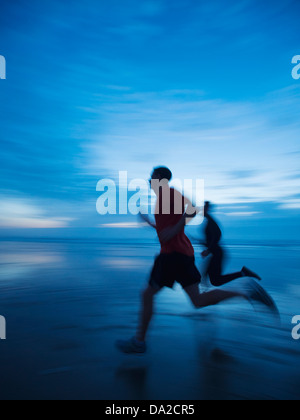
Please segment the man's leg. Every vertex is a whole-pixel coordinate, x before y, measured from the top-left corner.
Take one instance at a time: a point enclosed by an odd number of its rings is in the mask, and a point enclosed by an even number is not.
[[[120,340],[116,342],[116,346],[121,352],[129,354],[134,353],[145,353],[147,349],[145,341],[147,332],[153,315],[153,310],[154,296],[162,289],[158,287],[156,288],[150,285],[149,285],[142,295],[142,308],[140,318],[139,327],[136,336],[129,340]]]
[[[145,342],[147,332],[151,321],[153,316],[154,296],[162,289],[158,287],[154,288],[153,286],[149,285],[142,295],[142,307],[140,317],[139,327],[137,332],[136,339],[140,342]]]
[[[195,284],[184,289],[188,295],[192,302],[196,308],[204,308],[210,306],[212,306],[227,300],[238,297],[243,298],[253,305],[256,301],[262,304],[267,307],[280,323],[280,314],[278,309],[274,301],[268,293],[254,280],[250,280],[247,284],[244,285],[244,291],[239,292],[237,291],[213,290],[213,291],[201,294],[199,289],[199,285]]]
[[[211,284],[216,287],[220,287],[231,282],[240,278],[246,277],[245,276],[242,272],[237,272],[232,274],[215,276],[216,275],[211,275],[209,276],[211,280]]]
[[[216,287],[219,287],[240,278],[245,277],[244,273],[242,271],[231,274],[226,275],[222,275],[224,256],[223,252],[221,249],[215,253],[212,258],[207,272],[208,272],[209,277],[212,285]]]
[[[200,292],[199,285],[195,284],[188,287],[184,289],[187,294],[196,308],[202,308],[210,306],[216,305],[224,301],[235,298],[244,298],[249,300],[246,294],[239,292],[232,291],[216,290],[201,294]]]

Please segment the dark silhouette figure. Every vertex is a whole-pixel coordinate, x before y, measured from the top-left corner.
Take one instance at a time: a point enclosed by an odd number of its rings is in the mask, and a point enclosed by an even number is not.
[[[213,218],[210,213],[211,206],[210,202],[206,202],[204,209],[204,215],[207,220],[207,224],[205,232],[206,238],[206,243],[207,249],[202,252],[202,257],[205,258],[212,254],[212,257],[208,267],[207,273],[213,286],[218,287],[222,286],[237,279],[245,277],[250,277],[261,281],[261,279],[257,274],[250,270],[246,267],[243,267],[241,271],[234,273],[226,275],[222,275],[223,271],[224,256],[224,251],[220,245],[222,234],[221,230],[217,223]]]

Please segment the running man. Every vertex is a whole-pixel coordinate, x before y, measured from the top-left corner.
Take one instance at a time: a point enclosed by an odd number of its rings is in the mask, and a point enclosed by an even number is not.
[[[183,287],[195,308],[205,308],[235,298],[244,298],[251,301],[258,301],[266,305],[271,309],[275,310],[274,302],[254,280],[250,283],[248,292],[238,291],[215,290],[201,294],[199,286],[201,280],[201,276],[196,266],[193,246],[185,234],[185,225],[201,211],[190,202],[177,191],[168,185],[173,175],[168,168],[160,167],[154,169],[151,179],[151,187],[158,198],[155,213],[156,224],[152,223],[148,217],[142,216],[149,224],[156,229],[161,245],[161,253],[156,259],[148,285],[142,296],[142,307],[138,329],[136,335],[130,340],[116,342],[117,348],[124,353],[145,353],[147,348],[146,343],[146,337],[153,314],[154,298],[164,287],[173,288],[176,281]]]
[[[207,258],[208,256],[212,255],[211,259],[208,266],[207,273],[213,286],[218,287],[222,286],[237,279],[245,277],[250,277],[261,281],[261,279],[257,274],[250,270],[246,267],[243,267],[241,271],[231,274],[226,275],[222,275],[223,271],[224,256],[224,252],[220,244],[222,233],[220,228],[217,223],[210,214],[211,206],[211,202],[206,202],[204,209],[204,215],[207,220],[207,225],[205,231],[206,241],[206,245],[207,249],[201,253],[203,258]]]

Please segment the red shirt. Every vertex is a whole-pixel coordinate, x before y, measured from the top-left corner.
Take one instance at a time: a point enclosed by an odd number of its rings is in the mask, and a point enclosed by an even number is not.
[[[185,213],[186,199],[175,189],[166,187],[166,188],[160,195],[156,205],[156,213],[155,217],[156,221],[156,228],[158,235],[165,229],[176,225]],[[168,242],[164,244],[161,243],[161,254],[179,253],[189,256],[194,256],[194,249],[190,241],[186,235],[183,228],[180,233]]]

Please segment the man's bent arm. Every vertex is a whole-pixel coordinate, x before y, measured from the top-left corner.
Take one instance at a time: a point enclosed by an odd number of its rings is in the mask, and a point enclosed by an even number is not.
[[[140,216],[143,220],[144,221],[150,226],[155,229],[156,229],[156,224],[151,221],[148,215],[143,215],[145,214],[140,213]]]

